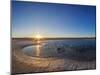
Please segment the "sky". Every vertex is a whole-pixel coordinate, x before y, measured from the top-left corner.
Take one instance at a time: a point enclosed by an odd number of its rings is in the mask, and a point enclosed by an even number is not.
[[[94,6],[79,5],[63,4],[48,3],[32,2],[15,1],[12,1],[12,37],[35,37],[36,34],[39,34],[44,37],[95,37],[95,33],[96,19],[96,7]]]

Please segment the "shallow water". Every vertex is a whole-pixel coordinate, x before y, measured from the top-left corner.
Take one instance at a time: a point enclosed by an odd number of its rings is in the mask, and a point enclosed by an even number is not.
[[[72,56],[73,57],[77,56],[75,57],[81,57],[85,56],[86,58],[89,57],[95,57],[96,47],[96,43],[95,39],[69,39],[71,40],[67,39],[69,40],[47,40],[44,42],[42,42],[42,44],[33,45],[25,47],[24,47],[22,51],[27,55],[29,56],[36,57],[46,57],[44,58],[53,57],[66,57],[70,56],[70,57]]]

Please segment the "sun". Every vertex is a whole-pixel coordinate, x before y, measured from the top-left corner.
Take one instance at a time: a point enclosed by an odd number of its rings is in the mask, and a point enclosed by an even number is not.
[[[36,34],[35,38],[37,39],[41,39],[43,37],[39,34]]]
[[[43,38],[40,34],[36,34],[35,37],[36,43],[39,44],[41,43],[41,39]]]

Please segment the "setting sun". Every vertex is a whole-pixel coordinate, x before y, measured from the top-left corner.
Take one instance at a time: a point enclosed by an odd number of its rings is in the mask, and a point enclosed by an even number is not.
[[[35,38],[37,43],[40,44],[41,43],[40,39],[41,41],[42,37],[40,34],[36,34]]]
[[[35,39],[39,41],[40,40],[43,38],[41,34],[39,33],[38,32],[35,36]]]
[[[43,37],[39,34],[38,34],[34,37],[37,39],[41,39]]]

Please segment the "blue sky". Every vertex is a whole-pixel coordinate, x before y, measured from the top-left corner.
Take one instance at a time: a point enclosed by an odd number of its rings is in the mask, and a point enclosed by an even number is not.
[[[12,37],[33,37],[38,33],[44,37],[95,37],[95,33],[96,17],[96,7],[94,6],[75,5],[63,4],[47,3],[30,2],[14,1],[12,1]]]

